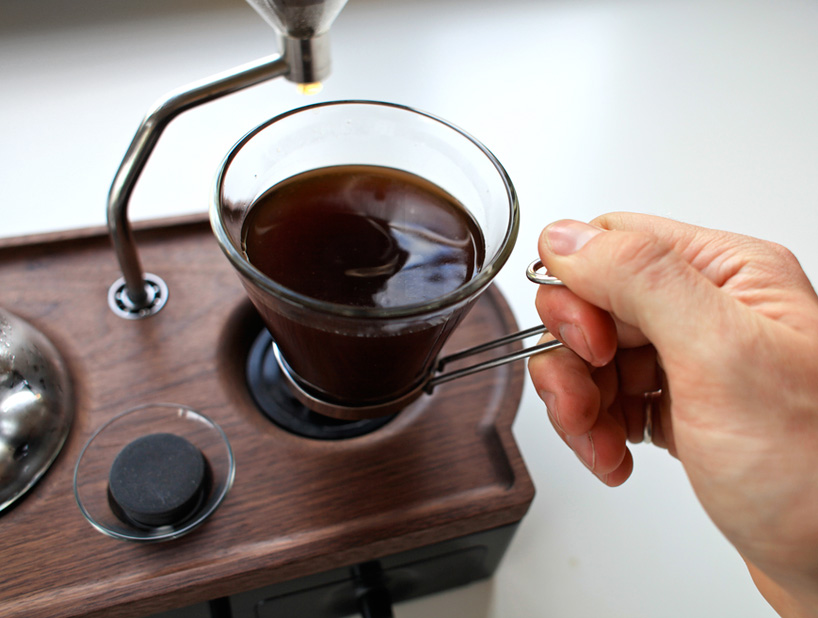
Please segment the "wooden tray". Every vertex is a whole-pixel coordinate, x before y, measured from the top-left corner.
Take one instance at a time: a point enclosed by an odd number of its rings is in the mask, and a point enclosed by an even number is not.
[[[107,306],[107,289],[120,274],[106,235],[101,229],[0,241],[0,303],[44,332],[64,354],[75,383],[77,414],[66,445],[50,471],[27,496],[0,517],[0,617],[141,616],[372,559],[519,521],[532,501],[535,491],[510,431],[522,391],[524,368],[520,362],[442,385],[373,434],[331,443],[298,437],[281,430],[258,413],[244,385],[244,357],[259,328],[235,274],[219,250],[204,217],[143,225],[136,236],[145,269],[164,278],[170,289],[168,304],[158,315],[137,322],[118,318]],[[223,427],[234,450],[237,468],[235,484],[224,503],[202,527],[179,540],[155,544],[137,544],[114,539],[97,532],[82,516],[72,493],[73,470],[82,447],[96,428],[128,408],[151,402],[175,402],[201,411]],[[499,291],[486,291],[446,348],[451,351],[516,331],[515,321]]]

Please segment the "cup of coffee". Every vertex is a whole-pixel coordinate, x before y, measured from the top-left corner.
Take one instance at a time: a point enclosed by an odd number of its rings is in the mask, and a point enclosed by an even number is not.
[[[280,364],[299,391],[319,406],[316,411],[347,419],[390,414],[422,392],[445,340],[509,257],[517,235],[519,220],[517,197],[508,175],[493,154],[476,139],[442,119],[404,106],[368,101],[342,101],[309,106],[279,115],[250,132],[228,154],[217,177],[210,219],[218,241],[274,339]]]

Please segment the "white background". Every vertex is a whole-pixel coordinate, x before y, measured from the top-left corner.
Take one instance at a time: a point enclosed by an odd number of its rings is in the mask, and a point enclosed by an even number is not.
[[[818,4],[805,0],[538,0],[424,0],[398,1],[351,0],[332,31],[334,71],[322,94],[305,100],[286,80],[277,80],[186,113],[171,124],[146,168],[130,204],[133,219],[206,211],[214,171],[230,146],[250,128],[278,112],[322,99],[369,98],[408,104],[447,118],[482,140],[503,162],[519,191],[523,226],[516,250],[498,280],[523,327],[536,323],[533,286],[522,276],[543,225],[558,218],[588,219],[612,209],[652,213],[774,240],[791,247],[814,282],[818,273],[818,171]],[[158,96],[181,85],[277,51],[273,31],[240,0],[188,0],[131,2],[2,0],[0,22],[0,237],[102,224],[109,185],[143,114]],[[589,617],[665,618],[716,617],[768,618],[775,615],[753,586],[741,560],[707,518],[690,489],[680,464],[652,446],[636,445],[634,475],[622,488],[607,489],[589,474],[550,429],[542,403],[528,386],[514,430],[539,492],[496,576],[489,581],[396,607],[397,618],[458,617],[470,618]]]

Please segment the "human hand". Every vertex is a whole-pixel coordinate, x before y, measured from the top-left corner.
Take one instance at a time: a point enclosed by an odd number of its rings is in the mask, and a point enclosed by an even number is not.
[[[634,462],[625,442],[640,442],[645,424],[645,411],[652,407],[654,442],[680,459],[695,491],[709,515],[746,560],[760,590],[780,613],[795,616],[818,616],[818,298],[794,256],[773,243],[642,215],[612,214],[596,218],[591,225],[563,220],[547,227],[539,240],[540,257],[550,273],[562,279],[567,287],[541,286],[536,297],[537,309],[546,327],[568,347],[532,357],[528,371],[558,433],[600,480],[612,486],[625,482]],[[645,394],[662,389],[660,398],[647,407]]]

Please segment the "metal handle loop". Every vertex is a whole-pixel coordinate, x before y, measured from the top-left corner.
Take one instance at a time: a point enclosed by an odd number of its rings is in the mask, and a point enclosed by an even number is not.
[[[544,265],[540,259],[537,259],[527,266],[526,275],[529,280],[540,285],[546,285],[565,286],[564,282],[558,278],[548,273]]]

